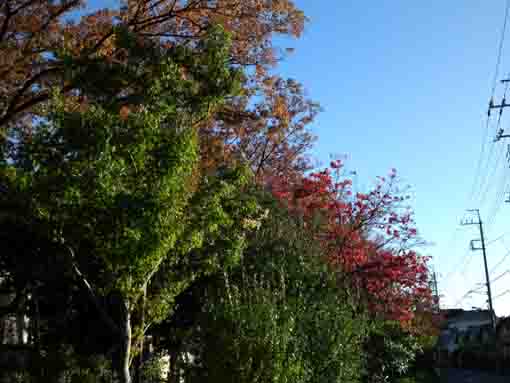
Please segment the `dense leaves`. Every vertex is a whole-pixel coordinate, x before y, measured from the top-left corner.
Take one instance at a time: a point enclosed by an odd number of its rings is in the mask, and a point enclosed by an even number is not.
[[[194,302],[200,302],[200,297],[207,296],[193,310],[191,305],[182,306],[182,315],[186,311],[196,311],[195,319],[187,324],[185,333],[177,333],[176,321],[166,329],[173,332],[175,337],[173,345],[169,345],[170,352],[177,350],[185,351],[193,355],[193,363],[185,365],[182,374],[192,381],[267,382],[355,382],[361,378],[362,352],[363,341],[368,333],[368,321],[364,320],[364,311],[345,290],[338,287],[335,276],[320,259],[320,246],[304,229],[300,223],[290,216],[268,197],[258,194],[268,213],[261,227],[249,240],[240,264],[226,271],[194,290]]]
[[[51,90],[56,88],[68,97],[68,103],[85,106],[88,100],[76,91],[81,88],[83,76],[95,76],[95,66],[127,63],[126,47],[116,38],[119,25],[128,31],[147,49],[155,49],[165,52],[181,45],[193,47],[202,41],[210,25],[221,25],[232,37],[229,53],[229,63],[246,69],[242,83],[244,92],[238,97],[228,97],[228,101],[218,114],[204,123],[201,132],[204,137],[202,152],[208,156],[203,166],[214,168],[225,161],[230,163],[243,154],[248,156],[252,167],[261,175],[273,167],[281,172],[302,169],[312,137],[305,127],[310,123],[317,110],[317,105],[306,99],[300,86],[295,80],[286,80],[267,74],[281,56],[272,43],[272,35],[277,34],[299,36],[304,28],[305,16],[290,0],[274,2],[255,0],[232,1],[228,0],[217,1],[129,0],[119,9],[102,9],[74,21],[70,12],[82,5],[81,0],[71,1],[28,0],[23,2],[6,0],[0,8],[0,53],[3,79],[0,89],[0,124],[3,140],[7,139],[7,127],[30,132],[32,117],[40,114],[40,107],[46,105],[51,97]],[[142,86],[151,78],[123,78],[125,89]],[[144,68],[145,56],[134,57],[131,53],[128,60]],[[98,77],[96,84],[104,85]]]
[[[126,93],[122,82],[129,79],[131,67],[127,65],[120,80],[115,76],[119,69],[115,66],[96,67],[97,77],[83,77],[82,94],[92,96],[86,111],[73,111],[60,95],[56,94],[44,120],[11,151],[10,162],[3,169],[10,177],[11,186],[30,199],[29,219],[40,221],[47,240],[61,245],[77,275],[87,287],[110,329],[126,342],[120,356],[125,369],[129,367],[132,334],[141,337],[151,323],[162,320],[172,308],[173,300],[197,274],[212,271],[220,262],[213,251],[187,268],[189,253],[219,239],[233,255],[242,248],[243,234],[251,225],[241,225],[227,232],[240,219],[250,219],[257,209],[254,202],[244,200],[244,205],[231,203],[247,178],[238,172],[200,179],[196,175],[198,152],[196,123],[223,97],[234,90],[236,75],[226,65],[228,46],[221,31],[211,30],[209,39],[191,53],[184,48],[162,57],[153,56],[154,64],[143,69],[154,71],[152,87],[135,94],[143,101],[130,106],[137,109],[137,113],[123,113],[121,101],[111,98],[112,94]],[[109,315],[97,302],[96,294],[116,296],[108,305],[118,306],[114,315]],[[136,56],[138,47],[121,29],[119,33],[129,55],[132,48]],[[100,88],[95,82],[98,77],[110,81]],[[181,77],[181,65],[185,65],[188,73],[185,80]],[[141,316],[140,323],[132,322],[131,315]],[[150,309],[144,309],[146,299]],[[163,269],[164,277],[158,274]],[[157,283],[151,283],[157,276]]]
[[[427,336],[434,334],[426,259],[415,251],[421,242],[404,192],[399,189],[395,170],[368,191],[355,191],[339,160],[323,171],[313,171],[308,152],[315,138],[309,128],[320,108],[296,80],[281,78],[273,69],[285,53],[273,45],[274,35],[300,37],[307,17],[290,1],[234,0],[123,0],[120,7],[90,12],[80,0],[6,0],[0,3],[0,240],[0,330],[15,325],[16,335],[0,336],[0,353],[13,351],[5,343],[15,343],[14,359],[6,379],[41,381],[130,381],[133,374],[138,382],[165,379],[170,382],[378,382],[402,376]]]
[[[288,207],[302,217],[307,225],[317,230],[316,238],[321,241],[329,263],[339,268],[351,277],[355,286],[362,291],[368,293],[367,302],[373,312],[382,313],[388,318],[407,322],[411,319],[417,303],[430,304],[430,298],[426,262],[426,258],[420,257],[411,247],[416,244],[417,233],[412,217],[412,211],[401,204],[407,199],[398,189],[396,171],[392,170],[387,179],[380,177],[374,189],[366,193],[359,192],[353,193],[351,180],[343,176],[341,160],[331,162],[331,167],[319,172],[311,173],[297,186],[283,178],[276,178],[273,183],[274,194],[286,203]]]

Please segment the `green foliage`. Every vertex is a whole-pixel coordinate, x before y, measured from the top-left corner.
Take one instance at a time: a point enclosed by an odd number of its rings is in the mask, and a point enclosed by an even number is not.
[[[193,123],[204,117],[211,106],[233,91],[233,75],[225,65],[228,46],[219,31],[213,31],[210,39],[204,42],[204,55],[188,52],[185,48],[177,49],[174,56],[162,57],[157,64],[157,73],[144,95],[144,101],[135,113],[131,113],[126,117],[119,112],[119,103],[92,103],[85,112],[69,112],[62,97],[56,94],[46,122],[40,124],[30,142],[23,145],[23,167],[18,167],[21,192],[31,193],[36,217],[49,223],[54,241],[65,241],[85,264],[91,255],[100,259],[102,266],[95,281],[105,292],[119,290],[134,303],[142,288],[185,231],[184,219],[189,199],[193,194],[192,183],[197,161],[197,138]],[[107,76],[119,69],[105,64],[97,73]],[[116,83],[113,74],[109,87],[104,83],[101,92],[123,86]],[[182,79],[180,69],[185,62],[190,78]],[[215,87],[202,83],[205,77],[214,77]],[[131,47],[130,36],[121,33],[127,47]],[[84,84],[85,91],[95,83],[91,80]],[[135,55],[142,53],[133,48]],[[192,248],[200,243],[190,243]]]
[[[101,356],[82,357],[75,353],[72,347],[61,346],[57,352],[51,355],[55,358],[45,362],[53,365],[50,374],[55,381],[59,378],[65,382],[74,383],[103,383],[112,382],[113,376],[111,366],[111,361]]]
[[[126,309],[134,314],[133,330],[135,342],[144,334],[148,325],[162,320],[170,314],[176,297],[198,276],[214,272],[223,264],[235,264],[243,250],[245,233],[257,226],[257,203],[253,198],[242,196],[242,190],[250,179],[242,168],[203,178],[198,172],[198,144],[196,124],[208,116],[226,96],[236,92],[237,72],[227,64],[229,48],[228,36],[217,28],[211,28],[209,35],[194,48],[176,47],[163,57],[149,50],[145,51],[123,30],[116,31],[130,56],[147,55],[147,65],[117,64],[93,60],[86,69],[90,75],[83,75],[82,96],[89,98],[86,109],[75,110],[63,96],[55,92],[44,119],[38,122],[31,136],[27,137],[10,152],[11,160],[1,163],[1,174],[7,188],[0,196],[2,206],[11,206],[10,211],[0,216],[2,226],[10,226],[13,222],[37,232],[41,239],[24,261],[41,262],[36,256],[43,243],[52,244],[69,271],[72,262],[87,278],[96,294],[112,298],[107,308],[114,321],[122,321],[120,311]],[[149,72],[151,81],[138,86]],[[140,300],[145,290],[148,299]]]
[[[210,27],[207,36],[191,45],[177,45],[163,50],[151,41],[135,38],[127,29],[116,25],[114,35],[118,49],[125,50],[126,60],[109,60],[101,55],[74,57],[64,50],[57,52],[65,64],[67,81],[79,82],[75,93],[66,97],[56,91],[29,135],[20,134],[9,141],[2,141],[0,164],[0,239],[7,249],[0,254],[0,287],[33,297],[25,311],[32,317],[42,315],[39,366],[50,379],[61,377],[67,382],[112,381],[112,356],[116,356],[118,339],[94,321],[97,311],[93,311],[81,272],[112,321],[122,323],[122,309],[129,311],[133,329],[133,358],[145,333],[161,321],[171,325],[157,328],[167,342],[158,352],[190,353],[194,360],[182,365],[187,382],[281,383],[380,382],[394,381],[405,374],[421,347],[432,340],[407,333],[396,323],[375,320],[356,302],[348,276],[325,266],[324,249],[314,238],[313,228],[294,218],[271,197],[252,186],[252,174],[244,167],[218,169],[215,174],[200,174],[198,127],[225,99],[239,92],[239,72],[229,65],[230,38],[220,27]],[[157,354],[143,364],[142,377],[147,380],[160,379],[161,362]],[[80,334],[83,329],[95,331],[91,337]],[[196,306],[194,316],[183,302]]]
[[[141,378],[142,382],[163,382],[162,374],[162,370],[164,369],[164,364],[162,358],[163,355],[156,353],[149,359],[144,362],[143,367],[141,373]]]
[[[203,345],[198,354],[198,367],[192,369],[196,381],[257,382],[359,382],[362,359],[361,348],[367,330],[365,321],[354,315],[356,308],[347,293],[338,288],[335,277],[320,261],[320,249],[299,224],[265,197],[258,196],[267,210],[267,219],[263,221],[260,228],[250,240],[239,266],[224,274],[224,278],[215,285],[210,285],[207,294],[209,298],[202,312],[199,335]]]
[[[259,208],[255,199],[243,193],[243,188],[249,180],[245,170],[241,168],[218,175],[203,178],[200,185],[189,200],[185,215],[181,218],[180,225],[182,230],[171,255],[164,259],[149,288],[150,299],[146,316],[158,322],[166,318],[173,308],[175,297],[185,290],[195,279],[214,273],[238,263],[245,246],[245,234],[254,228],[252,224],[258,222]]]
[[[372,329],[365,345],[365,349],[366,367],[364,380],[371,383],[392,382],[406,374],[412,366],[417,354],[422,351],[422,346],[418,337],[405,331],[398,323],[387,321],[383,322],[377,320],[373,325]]]

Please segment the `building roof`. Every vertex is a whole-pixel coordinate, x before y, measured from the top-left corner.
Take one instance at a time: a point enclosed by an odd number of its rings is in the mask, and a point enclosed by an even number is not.
[[[486,322],[491,320],[491,314],[490,310],[474,310],[452,309],[446,310],[441,310],[441,314],[442,314],[446,321],[445,325],[448,325],[460,322]]]

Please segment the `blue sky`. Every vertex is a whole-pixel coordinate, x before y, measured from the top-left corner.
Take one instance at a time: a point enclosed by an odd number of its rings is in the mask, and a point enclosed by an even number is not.
[[[505,292],[510,280],[510,257],[499,263],[510,247],[509,204],[503,204],[502,191],[506,190],[508,165],[505,161],[506,142],[489,143],[496,129],[492,124],[487,139],[483,127],[494,74],[499,41],[504,18],[505,0],[482,1],[478,0],[432,0],[425,2],[398,0],[363,2],[352,0],[337,1],[329,0],[316,1],[298,0],[297,3],[311,20],[302,38],[294,41],[276,39],[281,47],[293,47],[297,50],[279,66],[278,72],[302,82],[311,98],[321,103],[325,111],[319,115],[312,128],[319,138],[312,155],[326,164],[331,154],[346,154],[350,155],[349,168],[358,172],[359,185],[368,187],[376,175],[384,175],[393,167],[397,168],[404,184],[412,184],[414,197],[413,203],[419,230],[424,239],[435,244],[421,249],[421,253],[433,256],[433,265],[438,273],[442,306],[485,307],[483,288],[461,300],[465,293],[484,280],[481,252],[468,252],[469,240],[479,238],[475,226],[460,227],[459,222],[467,208],[480,208],[484,222],[493,221],[486,234],[488,245],[488,261],[490,269],[498,265],[491,278],[505,274],[493,284],[493,297]],[[510,71],[510,24],[504,48],[499,79]],[[482,143],[486,137],[486,142],[481,173],[488,176],[476,178],[477,184],[484,183],[470,200]],[[493,300],[497,315],[510,315],[510,293]],[[88,3],[94,7],[119,3],[114,0],[100,2],[96,0]],[[510,109],[502,116],[502,128],[508,125]],[[501,97],[502,85],[496,89],[497,101]]]
[[[311,19],[302,38],[296,41],[278,41],[282,45],[295,47],[296,51],[279,67],[279,72],[302,81],[311,98],[320,102],[324,109],[313,125],[313,131],[320,136],[313,155],[326,163],[330,154],[345,153],[350,156],[349,167],[358,171],[360,184],[368,187],[375,175],[385,175],[391,167],[397,168],[405,184],[412,184],[414,192],[413,204],[420,233],[426,240],[435,244],[420,250],[431,256],[438,274],[443,306],[453,306],[468,291],[484,280],[481,252],[468,252],[469,240],[478,238],[475,226],[460,227],[458,223],[467,208],[480,208],[484,222],[497,211],[496,218],[486,234],[488,242],[509,230],[510,205],[496,198],[506,181],[504,177],[508,170],[505,161],[506,143],[487,144],[481,174],[489,174],[482,194],[487,197],[469,199],[484,137],[484,123],[494,74],[499,40],[504,18],[505,2],[501,0],[486,2],[471,0],[417,2],[390,0],[382,2],[338,1],[311,1],[299,0],[298,4]],[[510,247],[510,234],[488,246],[489,269],[496,265]],[[477,292],[457,304],[465,308],[485,307],[484,296]],[[497,315],[510,314],[510,293],[493,300]],[[503,52],[501,76],[510,71],[510,30]],[[505,292],[510,278],[510,272],[493,283],[493,296]],[[491,275],[495,278],[510,268],[510,256]],[[509,122],[503,113],[502,128]],[[496,95],[501,96],[502,87],[498,85]],[[490,136],[494,135],[495,127],[490,127]]]

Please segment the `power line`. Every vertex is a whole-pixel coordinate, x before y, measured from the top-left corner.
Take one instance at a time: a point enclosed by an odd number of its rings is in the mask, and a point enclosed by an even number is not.
[[[505,191],[508,179],[508,173],[504,164],[500,170],[499,168],[504,151],[504,147],[500,147],[499,157],[493,169],[493,175],[497,173],[499,169],[501,174],[500,177],[500,181],[496,190],[495,201],[489,214],[489,221],[487,225],[487,230],[490,230],[503,203],[503,198]],[[504,131],[501,127],[501,122],[503,109],[502,107],[499,111],[498,121],[496,126],[496,130],[497,134],[494,142],[499,141],[503,136]],[[505,79],[505,87],[503,95],[503,100],[502,104],[505,104],[506,96],[509,88],[510,82]],[[485,191],[482,197],[482,202],[488,194],[488,189],[491,183],[489,177]]]
[[[497,135],[495,141],[499,141],[503,135],[503,129],[501,129],[501,123],[503,111],[506,106],[506,96],[509,85],[509,80],[504,80],[505,86],[501,105],[497,106],[493,104],[494,95],[499,74],[499,68],[500,68],[505,39],[508,20],[510,5],[510,0],[506,0],[504,20],[500,38],[496,63],[492,85],[488,114],[488,119],[490,116],[490,112],[492,108],[499,108],[499,113],[496,128]],[[501,199],[503,193],[506,185],[508,175],[504,173],[501,184],[501,191],[498,191],[496,195],[496,201],[492,209],[492,214],[490,214],[490,221],[487,227],[490,227],[494,221],[497,214],[501,206],[501,202],[497,200]],[[491,183],[490,180],[490,175],[487,179],[487,185],[482,196],[482,205],[488,193],[488,188]],[[501,159],[503,151],[501,149],[500,155],[493,169],[492,175],[494,175]],[[492,149],[487,162],[487,167],[490,166],[491,157],[493,150]],[[490,147],[493,149],[494,145]],[[482,190],[483,188],[483,182],[482,184]]]
[[[462,270],[460,274],[463,275],[464,275],[469,265],[474,257],[474,252],[469,249],[468,252],[469,250],[468,256],[463,266]]]
[[[480,155],[477,171],[474,182],[473,187],[473,192],[472,197],[470,200],[471,203],[478,201],[481,196],[487,181],[487,174],[490,168],[490,166],[494,152],[495,145],[495,141],[491,140],[488,143],[489,133],[491,129],[491,118],[490,114],[491,106],[493,105],[492,96],[489,103],[489,107],[486,119],[482,144],[482,149]],[[485,154],[486,150],[489,154],[486,156]],[[486,149],[487,143],[489,144],[489,147]]]
[[[461,260],[451,271],[447,273],[444,279],[447,280],[454,275],[458,273],[461,275],[465,273],[466,270],[474,256],[474,252],[472,250],[470,244]],[[454,246],[453,240],[455,239],[457,234],[462,228],[458,228],[454,231],[454,235],[452,238],[451,245],[453,246],[448,246],[448,248],[453,248]]]
[[[473,255],[469,247],[468,248],[465,254],[462,258],[460,263],[448,273],[447,274],[444,278],[444,279],[448,280],[449,278],[457,273],[459,273],[462,267],[463,268],[464,267],[466,262],[469,262],[468,258]]]
[[[491,109],[500,107],[499,115],[497,123],[497,129],[500,128],[502,118],[503,108],[505,104],[505,97],[503,99],[501,106],[494,106],[494,98],[503,52],[505,40],[510,7],[510,0],[506,0],[504,20],[500,36],[496,62],[490,97],[489,106],[482,142],[480,154],[476,168],[473,184],[469,198],[470,203],[481,198],[485,200],[490,183],[491,177],[488,173],[494,152],[494,141],[491,142],[487,159],[486,166],[484,166],[487,141],[489,134]],[[484,261],[489,302],[491,311],[493,312],[491,299],[490,284],[485,253],[485,247],[481,219],[478,211],[478,221],[480,228],[482,247],[484,254]],[[465,270],[472,258],[472,254],[468,253],[462,259],[461,264],[463,265],[462,269]],[[499,210],[500,206],[496,203],[491,210],[496,214]],[[506,185],[506,176],[501,183],[501,188],[503,192]],[[456,273],[459,268],[456,268],[448,273],[446,278]],[[508,82],[505,81],[505,96],[508,89]],[[501,160],[502,151],[497,160],[498,165]],[[469,290],[460,301],[470,294]],[[458,231],[454,231],[454,239],[457,232]],[[488,185],[485,188],[485,179]],[[485,189],[485,194],[480,195]],[[483,173],[481,171],[483,167],[485,169]],[[498,130],[496,134],[500,135]],[[492,175],[495,174],[493,169]],[[474,225],[474,222],[469,223]]]
[[[503,292],[504,293],[499,294],[492,299],[496,299],[509,293],[510,293],[510,289],[507,290]]]
[[[509,252],[507,252],[501,260],[492,268],[491,272],[495,271],[497,268],[498,267],[507,259],[510,254],[510,250]]]
[[[510,255],[510,250],[505,247],[507,251],[507,252],[502,258],[500,261],[498,261],[496,265],[492,267],[490,273],[492,273],[507,259]]]
[[[474,184],[473,185],[471,203],[476,202],[481,206],[484,202],[489,188],[491,184],[491,180],[494,176],[503,156],[504,150],[500,146],[498,154],[496,154],[496,166],[491,166],[495,152],[496,140],[490,140],[487,157],[484,154],[484,148],[485,148],[491,127],[490,121],[490,116],[487,116],[484,138],[482,142],[482,152],[481,152]],[[499,114],[498,121],[496,125],[496,132],[501,131],[499,130],[503,108],[501,108]],[[489,105],[489,111],[493,102],[492,101]]]
[[[503,238],[507,235],[510,234],[510,232],[505,232],[507,233],[502,234],[496,238],[486,243],[486,245],[489,245],[497,242]]]
[[[497,79],[499,75],[499,69],[501,62],[505,38],[510,6],[510,0],[506,1],[504,21],[501,33],[498,50],[496,65],[494,75],[492,88],[491,93],[491,99],[494,95],[495,89],[496,87]]]
[[[478,293],[480,289],[484,288],[485,287],[483,284],[479,283],[473,285],[473,287],[466,292],[462,297],[458,299],[454,305],[455,306],[457,306],[465,300],[465,299],[470,297],[472,293]],[[475,287],[481,284],[482,286],[475,288]]]
[[[490,123],[490,112],[493,106],[494,97],[501,63],[505,40],[510,6],[510,0],[506,0],[505,11],[503,25],[501,31],[500,36],[495,67],[490,96],[489,108],[485,125],[485,133],[482,142],[480,157],[478,162],[477,169],[471,192],[470,202],[473,202],[473,198],[476,192],[479,177],[481,176],[480,171],[482,167],[482,163],[484,162],[485,149]],[[494,141],[491,144],[489,155],[487,162],[487,168],[491,161],[494,145]],[[498,126],[501,121],[502,108],[501,107],[498,122]],[[484,183],[482,180],[480,187],[480,193],[483,189]]]
[[[455,302],[454,307],[460,305],[462,302],[464,300],[470,296],[470,294],[474,291],[470,290],[466,292],[460,299]]]
[[[480,173],[484,157],[485,151],[486,142],[488,137],[490,118],[491,117],[487,116],[486,124],[482,124],[482,129],[485,125],[484,131],[484,135],[482,140],[482,144],[480,154],[477,165],[477,169],[475,175],[472,186],[468,201],[472,203],[477,189],[478,180],[481,175]]]
[[[500,210],[504,202],[504,195],[508,178],[508,172],[504,164],[501,169],[498,170],[503,173],[500,178],[500,181],[496,189],[496,194],[494,203],[488,217],[489,221],[487,225],[487,230],[491,230],[490,229],[495,221],[496,217]],[[495,165],[495,174],[500,166],[500,161]],[[501,160],[502,155],[501,154],[499,159]],[[502,153],[505,151],[503,150],[500,152]],[[488,190],[487,192],[486,196],[488,194]]]
[[[510,270],[507,270],[501,274],[492,280],[491,279],[491,283],[493,283],[499,280],[504,276],[508,274],[510,271]]]
[[[490,172],[492,157],[495,152],[494,150],[496,139],[491,142],[489,157],[486,164],[484,172],[485,177],[483,177],[480,186],[480,192],[478,197],[481,197],[480,204],[481,207],[484,203],[489,193],[489,189],[492,183],[491,181],[495,176],[500,167],[501,162],[504,156],[504,149],[501,145],[498,149],[496,156],[496,160],[492,167],[492,172]],[[501,109],[498,117],[498,121],[496,125],[496,132],[500,132],[501,120],[503,109]],[[508,82],[506,82],[503,100],[505,99],[506,94],[508,90]],[[502,178],[504,178],[504,174]]]
[[[491,155],[487,164],[485,173],[488,176],[484,177],[484,181],[481,185],[480,194],[481,199],[479,205],[480,207],[484,204],[488,194],[489,194],[489,189],[492,183],[491,181],[496,174],[500,164],[504,156],[504,148],[501,146],[499,146],[496,156],[495,164],[491,167],[492,153],[496,153],[493,149],[491,152]],[[494,147],[494,143],[492,147]]]

